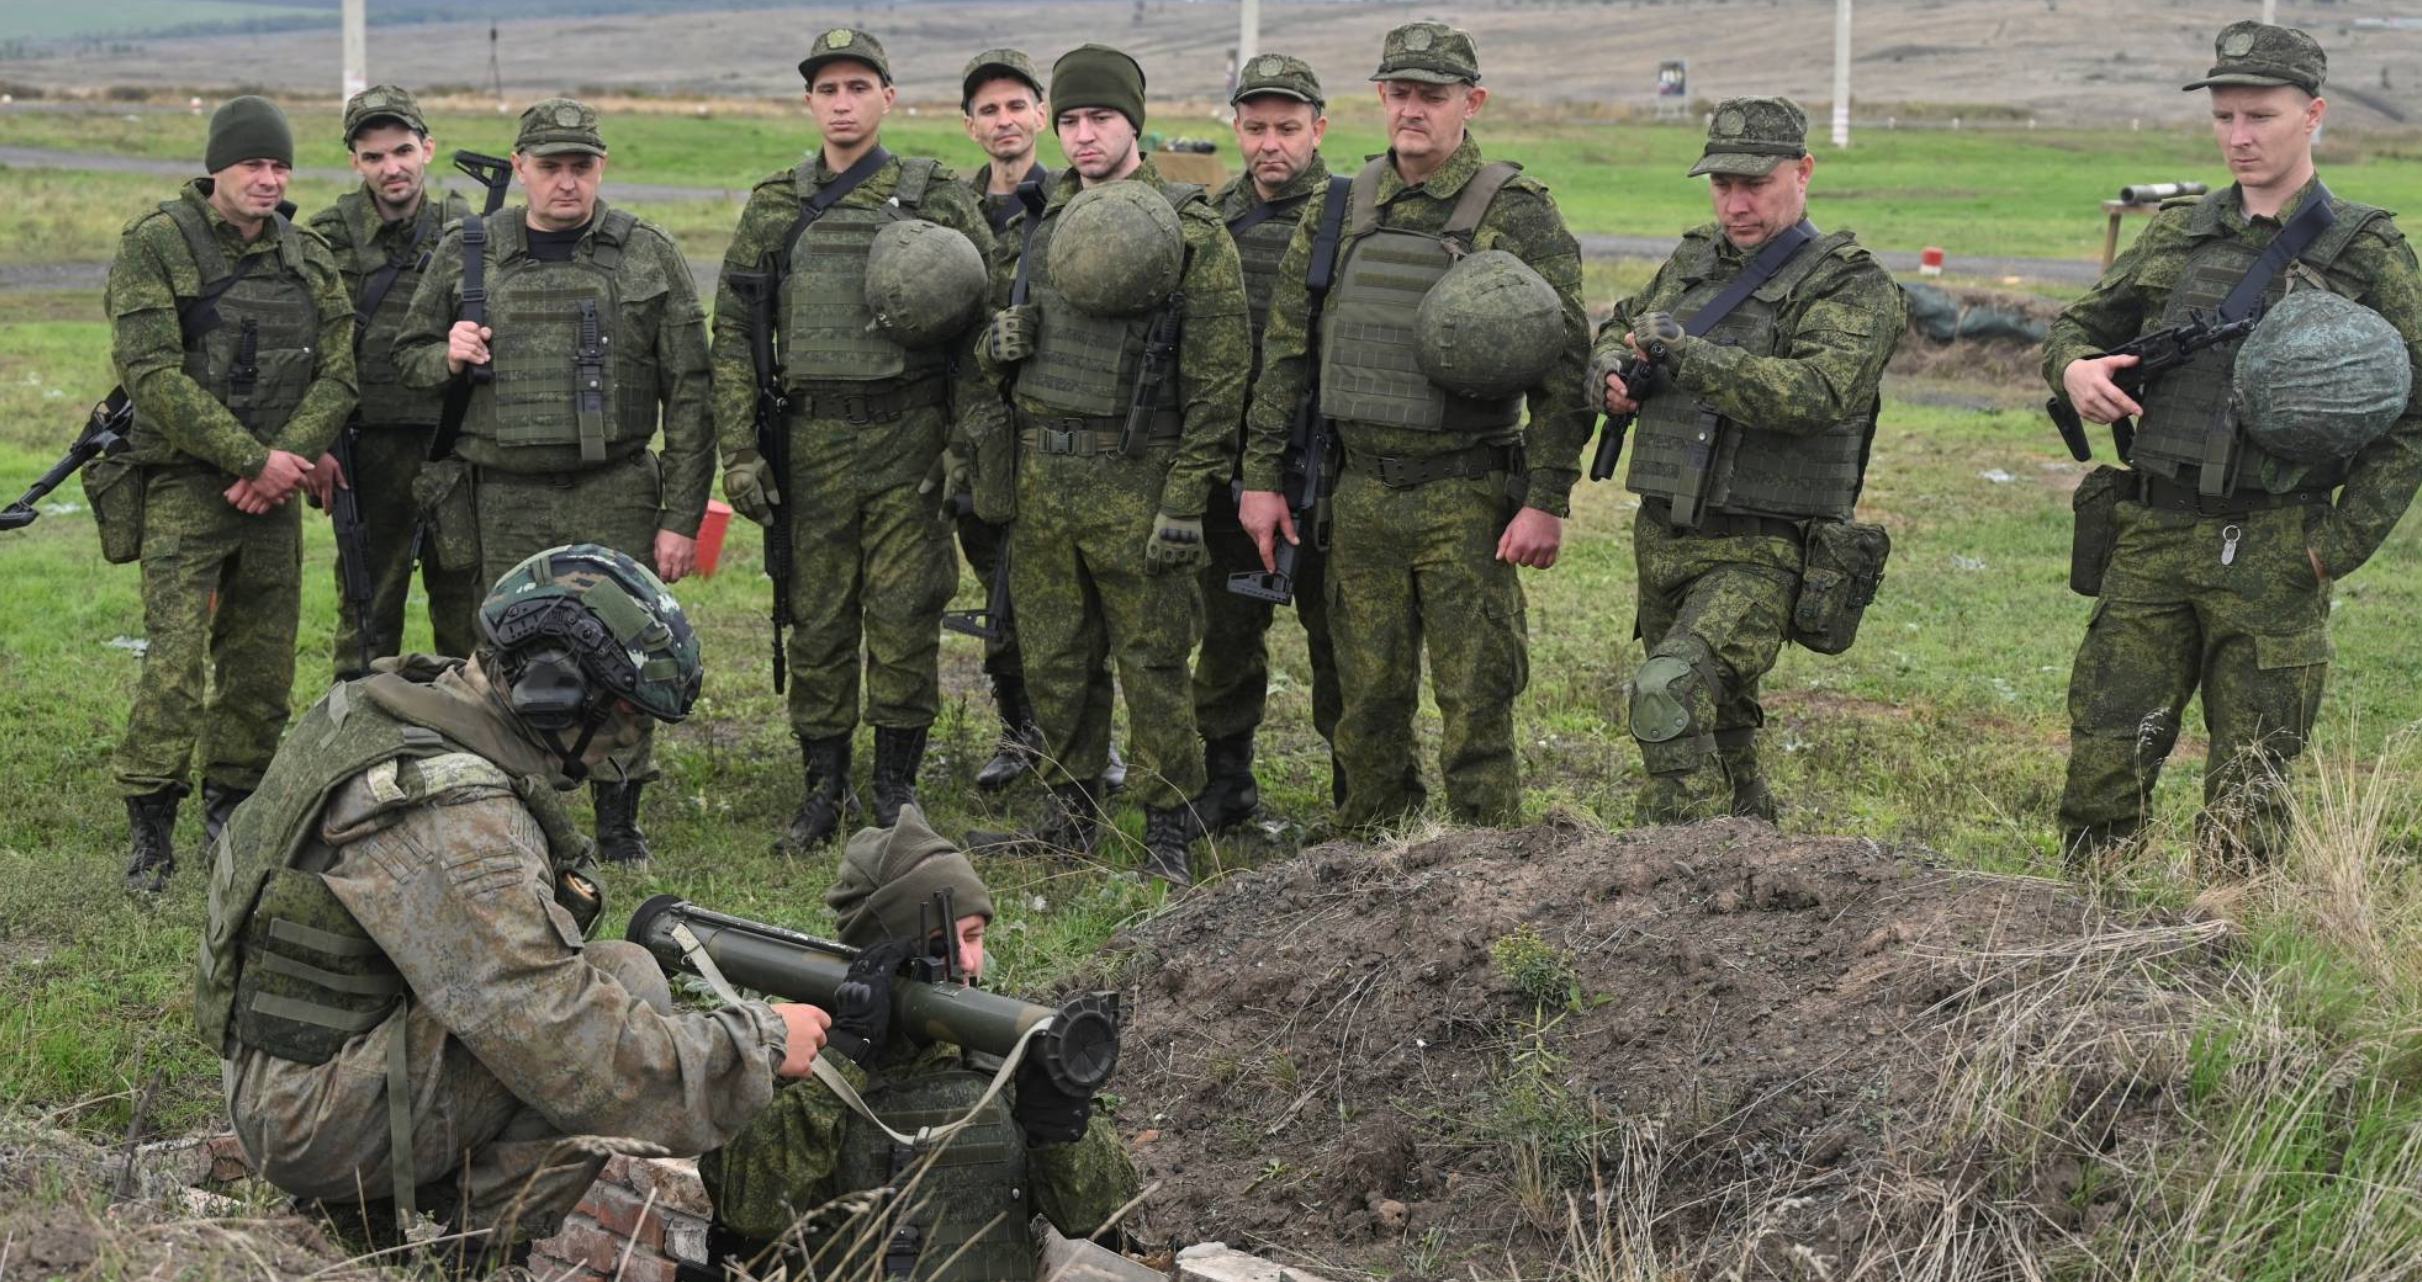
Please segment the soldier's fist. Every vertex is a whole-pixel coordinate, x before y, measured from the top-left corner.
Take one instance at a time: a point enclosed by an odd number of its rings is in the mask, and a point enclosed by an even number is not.
[[[1204,537],[1204,525],[1202,517],[1177,517],[1164,514],[1157,514],[1147,546],[1147,570],[1152,573],[1166,573],[1179,570],[1194,571],[1209,564],[1210,556]]]
[[[982,339],[986,359],[996,367],[1005,367],[1020,362],[1033,354],[1039,330],[1039,312],[1035,305],[1025,304],[1006,308],[995,314]]]
[[[468,321],[457,321],[448,333],[447,363],[450,372],[460,374],[467,366],[487,364],[491,359],[488,343],[493,336],[493,329]]]
[[[772,523],[774,508],[782,502],[770,464],[754,450],[743,450],[735,453],[727,463],[724,479],[725,496],[734,511],[762,526]]]
[[[829,1013],[815,1006],[793,1003],[773,1003],[772,1008],[782,1019],[786,1029],[784,1059],[776,1071],[783,1077],[796,1078],[808,1075],[813,1061],[825,1044],[831,1020]]]

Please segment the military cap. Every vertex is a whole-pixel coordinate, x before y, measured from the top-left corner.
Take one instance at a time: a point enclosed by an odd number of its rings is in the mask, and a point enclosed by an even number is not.
[[[2304,31],[2247,20],[2224,26],[2215,41],[2216,61],[2204,78],[2183,87],[2188,91],[2212,87],[2244,86],[2253,87],[2293,86],[2317,96],[2326,75],[2326,55],[2317,42]]]
[[[1477,83],[1481,78],[1474,41],[1468,33],[1439,22],[1421,21],[1405,24],[1390,31],[1385,38],[1380,66],[1370,79],[1374,81],[1405,80],[1435,83]]]
[[[1107,108],[1123,113],[1139,132],[1145,124],[1146,77],[1135,58],[1105,44],[1085,44],[1062,55],[1051,72],[1055,93],[1052,104],[1055,114],[1088,108]]]
[[[247,160],[266,159],[291,166],[294,162],[294,142],[290,124],[282,109],[264,96],[246,95],[231,98],[216,109],[210,121],[206,140],[205,171],[215,173]]]
[[[1270,95],[1286,97],[1309,103],[1318,108],[1326,104],[1316,74],[1306,61],[1289,55],[1264,53],[1247,60],[1240,72],[1230,101],[1233,106],[1251,97]]]
[[[604,156],[607,150],[600,131],[598,113],[586,104],[567,98],[551,98],[533,105],[522,114],[515,144],[515,152],[532,156],[549,156],[580,153]]]
[[[974,92],[985,82],[1005,75],[1025,81],[1040,96],[1047,92],[1041,72],[1029,55],[1014,48],[995,48],[979,53],[967,63],[962,76],[962,110],[971,102]]]
[[[871,33],[848,28],[835,28],[825,32],[816,39],[809,54],[797,66],[804,80],[812,84],[818,70],[831,62],[846,60],[860,62],[874,69],[886,86],[892,82],[887,56],[880,42]]]
[[[382,120],[391,120],[418,133],[427,134],[428,128],[413,96],[401,87],[383,84],[372,86],[351,97],[345,104],[342,127],[344,141],[349,145],[365,127]]]
[[[1701,159],[1689,172],[1689,176],[1716,174],[1753,177],[1763,176],[1783,162],[1806,156],[1807,115],[1796,103],[1782,97],[1743,97],[1723,100],[1712,115]]]

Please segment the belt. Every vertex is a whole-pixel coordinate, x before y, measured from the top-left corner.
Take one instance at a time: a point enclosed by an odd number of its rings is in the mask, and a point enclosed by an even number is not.
[[[1021,430],[1018,438],[1022,449],[1048,455],[1102,455],[1118,453],[1127,421],[1125,416],[1084,416],[1046,417],[1020,411],[1017,417]],[[1182,434],[1183,414],[1175,410],[1160,410],[1152,415],[1146,443],[1174,441]]]
[[[1441,454],[1416,457],[1395,457],[1357,453],[1350,448],[1346,451],[1344,471],[1373,471],[1382,485],[1391,489],[1411,489],[1440,480],[1483,477],[1495,472],[1513,472],[1519,447],[1509,444],[1483,444]]]
[[[2332,501],[2332,491],[2324,489],[2279,492],[2243,491],[2226,495],[2202,495],[2194,481],[2180,482],[2149,472],[2131,472],[2125,475],[2134,481],[2133,490],[2123,485],[2120,497],[2158,509],[2191,512],[2204,517],[2236,517],[2257,511],[2293,506],[2326,505]]]
[[[893,422],[916,410],[945,405],[948,393],[942,378],[925,379],[894,391],[871,392],[830,385],[811,386],[795,389],[790,395],[792,415],[804,419],[838,419],[853,425]]]
[[[1671,500],[1652,497],[1642,500],[1642,514],[1678,537],[1779,537],[1798,541],[1804,537],[1805,520],[1717,510],[1702,511],[1696,526],[1676,526],[1671,522]]]

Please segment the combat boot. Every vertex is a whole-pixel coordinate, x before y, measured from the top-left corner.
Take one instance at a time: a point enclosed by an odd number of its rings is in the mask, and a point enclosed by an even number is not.
[[[123,877],[129,893],[156,894],[163,891],[175,868],[173,832],[184,789],[173,786],[147,795],[128,797],[125,801],[131,827],[132,853]]]
[[[650,861],[652,852],[638,821],[643,782],[631,781],[618,784],[596,779],[592,784],[596,820],[595,833],[599,859],[605,862],[645,866]]]
[[[1723,764],[1731,786],[1731,812],[1734,816],[1760,819],[1771,824],[1778,821],[1778,803],[1762,771],[1754,745],[1744,743],[1739,746],[1723,746],[1719,748],[1719,757]],[[1725,736],[1719,733],[1720,744]]]
[[[1182,804],[1175,807],[1146,807],[1144,835],[1145,859],[1143,872],[1178,887],[1190,886],[1193,879],[1190,857],[1190,845],[1204,834],[1203,820],[1193,804]]]
[[[241,789],[206,781],[202,789],[205,830],[204,851],[214,849],[221,834],[235,809],[253,793],[251,789]]]
[[[896,825],[902,805],[917,803],[916,782],[928,741],[929,727],[903,728],[877,727],[874,732],[873,801],[875,826],[888,828]]]
[[[805,769],[806,797],[792,819],[785,837],[777,845],[778,850],[794,853],[812,849],[831,839],[846,818],[856,813],[857,801],[849,783],[852,740],[847,734],[801,741]]]
[[[1005,789],[1032,770],[1043,748],[1043,734],[1033,719],[1022,678],[1002,676],[994,678],[993,686],[1002,732],[994,754],[977,773],[974,783],[981,792],[996,792]]]
[[[1098,845],[1101,833],[1100,784],[1070,782],[1052,787],[1039,822],[1029,829],[1011,832],[970,830],[964,848],[969,855],[1018,856],[1055,855],[1089,857]]]
[[[1100,779],[1103,795],[1114,795],[1124,789],[1127,779],[1128,769],[1114,741],[1108,746],[1106,764]]]
[[[1207,832],[1219,832],[1250,820],[1259,807],[1258,786],[1251,769],[1254,756],[1254,734],[1250,731],[1204,741],[1204,757],[1208,782],[1195,804]]]

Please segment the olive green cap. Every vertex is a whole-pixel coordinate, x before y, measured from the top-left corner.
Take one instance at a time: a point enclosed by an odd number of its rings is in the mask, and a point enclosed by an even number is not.
[[[1386,35],[1379,69],[1369,78],[1374,81],[1404,80],[1437,83],[1477,83],[1481,78],[1474,41],[1469,33],[1439,22],[1421,21],[1398,26]]]
[[[273,160],[291,166],[294,161],[294,142],[290,125],[282,109],[265,97],[245,95],[228,100],[215,110],[208,128],[205,163],[206,172],[215,173],[247,160]]]
[[[1308,103],[1318,108],[1325,106],[1325,99],[1317,77],[1310,65],[1302,59],[1282,54],[1264,53],[1247,60],[1238,77],[1236,87],[1230,98],[1231,105],[1239,104],[1249,98],[1268,95],[1287,97]]]
[[[966,109],[977,89],[990,80],[1006,76],[1024,80],[1040,96],[1046,95],[1046,86],[1041,72],[1030,56],[1015,48],[995,48],[979,53],[967,63],[962,76],[962,109]]]
[[[848,840],[837,877],[824,899],[835,915],[839,941],[863,949],[896,938],[917,938],[923,909],[939,889],[951,890],[953,912],[960,917],[975,915],[990,920],[996,915],[986,887],[963,852],[931,828],[917,804],[903,804],[893,828],[863,828]],[[955,937],[955,921],[942,927],[949,937]]]
[[[518,153],[538,157],[580,153],[603,156],[608,153],[599,128],[599,114],[586,104],[567,98],[551,98],[535,104],[522,114],[514,149]]]
[[[390,120],[423,135],[428,134],[428,128],[412,94],[397,85],[373,85],[347,100],[343,116],[343,141],[350,145],[359,132],[377,121]]]
[[[1722,100],[1711,117],[1701,160],[1689,171],[1689,176],[1716,174],[1752,177],[1764,176],[1781,163],[1806,156],[1807,115],[1796,103],[1782,97],[1744,97]]]
[[[2326,55],[2317,42],[2303,31],[2249,20],[2233,23],[2222,29],[2215,41],[2216,61],[2204,78],[2182,87],[2187,90],[2232,86],[2261,87],[2293,86],[2318,96],[2326,74]]]
[[[883,84],[891,85],[892,79],[887,57],[881,43],[871,33],[849,28],[833,28],[816,38],[809,54],[798,64],[799,73],[811,86],[818,70],[829,63],[846,60],[863,63],[877,72]]]
[[[1138,61],[1122,51],[1103,44],[1085,44],[1059,57],[1052,70],[1054,129],[1057,133],[1057,114],[1085,108],[1109,108],[1123,113],[1139,133],[1144,128],[1146,79]]]

